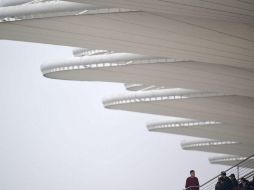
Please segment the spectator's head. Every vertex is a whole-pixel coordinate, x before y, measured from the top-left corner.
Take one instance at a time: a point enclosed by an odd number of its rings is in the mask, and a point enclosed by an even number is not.
[[[240,179],[241,183],[246,183],[246,179],[243,177]]]
[[[224,171],[221,172],[221,177],[226,177],[226,172]]]
[[[223,182],[223,178],[221,177],[219,177],[218,180],[219,183],[222,183]]]
[[[235,175],[233,174],[232,173],[229,177],[232,179],[235,179]]]
[[[192,170],[190,172],[191,177],[195,177],[195,172],[196,171]]]

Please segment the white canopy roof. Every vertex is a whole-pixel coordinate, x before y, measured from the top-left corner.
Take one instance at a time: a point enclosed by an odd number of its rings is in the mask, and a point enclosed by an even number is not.
[[[0,23],[0,38],[4,39],[45,43],[81,47],[112,50],[119,52],[130,52],[140,54],[153,56],[168,57],[176,59],[184,59],[196,61],[204,63],[213,63],[253,69],[254,67],[253,60],[254,56],[253,54],[254,46],[253,27],[239,22],[235,23],[222,21],[207,20],[202,17],[182,17],[169,15],[165,15],[160,13],[155,14],[146,12],[142,12],[124,11],[124,13],[119,9],[118,13],[111,14],[110,12],[106,14],[84,15],[49,18],[34,20],[26,20],[14,22]]]
[[[204,140],[200,141],[195,141],[183,142],[181,145],[184,150],[191,150],[198,151],[209,152],[225,154],[237,155],[246,156],[252,154],[253,150],[253,144],[248,144],[240,142],[235,141],[221,140]]]
[[[171,88],[180,88],[193,89],[203,91],[210,91],[254,97],[254,72],[243,69],[222,65],[189,61],[184,61],[173,59],[166,59],[147,57],[142,57],[147,62],[137,62],[133,64],[134,59],[137,55],[133,54],[129,54],[129,57],[121,58],[117,61],[112,58],[117,57],[113,54],[107,55],[99,55],[81,58],[79,59],[75,58],[68,60],[61,61],[42,65],[42,71],[46,77],[69,80],[100,81],[127,83],[134,83],[166,87]],[[88,67],[90,65],[89,69],[82,67],[72,68],[75,66],[79,66],[81,65]],[[101,63],[100,67],[91,66],[95,63]],[[48,71],[48,65],[54,70]],[[116,65],[118,61],[122,63],[120,64]],[[105,65],[102,63],[108,63]]]
[[[148,129],[154,131],[165,132],[209,138],[213,137],[221,141],[238,142],[230,144],[219,144],[215,145],[210,142],[203,143],[200,147],[193,142],[186,144],[187,149],[234,154],[242,155],[251,150],[250,145],[254,145],[250,136],[254,131],[253,127],[254,103],[254,53],[254,5],[251,1],[223,0],[208,1],[190,0],[174,0],[166,1],[144,0],[71,0],[75,2],[86,3],[81,6],[71,3],[62,3],[68,6],[58,7],[53,11],[42,2],[40,9],[36,9],[37,4],[28,4],[22,7],[1,7],[0,16],[2,23],[0,23],[0,39],[4,39],[45,43],[97,49],[106,49],[105,54],[76,58],[42,65],[42,71],[45,77],[68,80],[81,80],[103,81],[139,84],[143,85],[128,85],[127,88],[133,90],[144,90],[138,93],[116,96],[104,101],[106,108],[126,110],[152,114],[190,118],[189,123],[196,122],[211,122],[204,127],[201,123],[194,127],[181,125],[177,127],[171,123],[161,128],[157,124]],[[80,51],[75,53],[78,56],[83,55]],[[12,5],[17,5],[20,3],[15,1]],[[67,4],[74,5],[73,9]],[[165,88],[178,88],[171,90]],[[232,131],[226,133],[227,129]]]
[[[213,19],[229,21],[235,21],[247,23],[253,23],[254,9],[254,3],[250,0],[240,0],[242,1],[234,0],[216,0],[210,1],[188,0],[189,1],[183,0],[169,0],[165,1],[149,0],[131,0],[127,1],[123,0],[70,0],[72,1],[86,3],[92,3],[98,5],[106,5],[134,9],[132,8],[153,13],[161,13],[171,15],[175,15],[185,17],[195,17],[209,19]]]

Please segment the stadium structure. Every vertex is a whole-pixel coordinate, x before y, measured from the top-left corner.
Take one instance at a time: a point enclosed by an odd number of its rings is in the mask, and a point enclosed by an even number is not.
[[[50,0],[13,0],[7,1],[0,2],[0,40],[12,40],[80,47],[73,50],[74,57],[67,60],[43,64],[41,68],[43,75],[49,78],[67,80],[116,82],[125,84],[127,92],[104,99],[103,103],[106,108],[120,110],[179,117],[179,121],[162,121],[147,124],[147,129],[152,132],[166,133],[204,138],[204,140],[184,142],[181,145],[184,150],[191,150],[226,154],[222,157],[214,157],[209,159],[212,164],[234,165],[238,160],[243,160],[254,152],[254,143],[253,139],[254,129],[254,9],[254,3],[250,0],[168,0],[164,1],[154,0],[72,0],[68,1]]]

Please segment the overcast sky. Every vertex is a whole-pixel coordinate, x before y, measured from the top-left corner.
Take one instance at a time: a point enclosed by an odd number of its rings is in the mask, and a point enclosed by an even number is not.
[[[180,144],[182,140],[194,138],[167,134],[147,132],[146,122],[163,121],[167,117],[162,117],[130,112],[109,110],[105,109],[102,104],[102,98],[125,91],[124,85],[110,83],[65,81],[48,79],[43,77],[40,71],[40,65],[44,62],[72,57],[72,48],[48,45],[25,43],[0,40],[0,84],[1,88],[0,101],[0,190],[121,190],[182,190],[190,169],[194,169],[201,182],[204,182],[227,167],[209,164],[208,157],[215,154],[187,151],[181,149]]]

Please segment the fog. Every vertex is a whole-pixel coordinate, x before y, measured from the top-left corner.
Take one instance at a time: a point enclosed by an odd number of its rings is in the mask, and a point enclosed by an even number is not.
[[[159,133],[149,132],[146,128],[146,122],[159,121],[169,118],[152,115],[104,109],[101,98],[125,91],[124,85],[120,84],[97,82],[79,82],[48,79],[42,76],[40,69],[40,65],[45,62],[72,57],[72,48],[57,46],[8,41],[1,40],[0,45],[0,84],[1,88],[0,99],[0,190],[7,190],[103,190],[179,190],[183,188],[190,169],[194,169],[201,184],[227,167],[209,164],[208,159],[213,154],[181,150],[180,141],[195,138]]]

